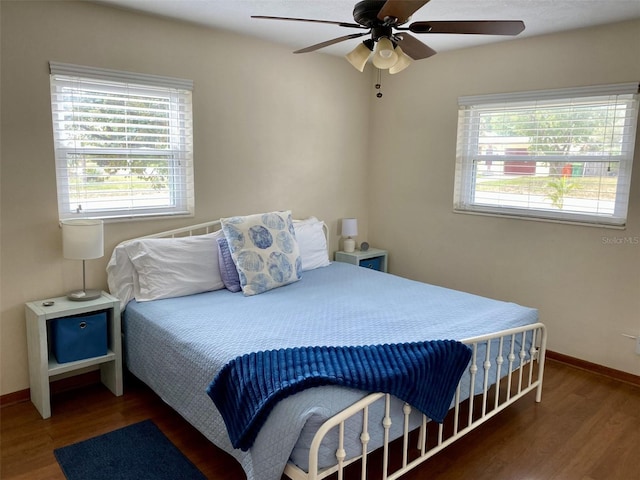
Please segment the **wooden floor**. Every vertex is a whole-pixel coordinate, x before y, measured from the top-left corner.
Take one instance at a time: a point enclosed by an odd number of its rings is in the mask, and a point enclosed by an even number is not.
[[[469,479],[480,480],[626,480],[640,479],[640,388],[552,361],[547,361],[543,403],[536,404],[532,395],[527,397],[404,477],[408,480],[426,479],[435,480]],[[20,479],[65,479],[53,455],[53,449],[79,441],[149,418],[212,480],[244,480],[245,476],[239,466],[232,458],[215,447],[139,382],[128,379],[123,397],[116,398],[103,386],[97,385],[55,395],[52,402],[53,416],[44,421],[29,401],[1,408],[0,435],[1,445],[0,476],[1,480]]]

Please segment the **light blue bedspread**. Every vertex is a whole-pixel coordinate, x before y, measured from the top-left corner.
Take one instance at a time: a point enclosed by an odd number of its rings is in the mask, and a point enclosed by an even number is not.
[[[306,469],[309,443],[318,425],[331,416],[364,396],[366,392],[331,386],[314,387],[287,398],[276,405],[248,453],[232,447],[221,416],[206,393],[207,387],[222,368],[235,357],[255,351],[316,345],[339,346],[397,343],[442,339],[462,339],[537,322],[537,310],[421,283],[343,263],[334,263],[327,267],[305,272],[301,281],[258,295],[249,297],[223,290],[185,297],[141,303],[130,302],[124,313],[125,351],[128,369],[146,383],[170,405],[214,443],[238,459],[250,480],[278,480],[289,457],[299,466]],[[333,455],[335,448],[327,446],[328,455]]]

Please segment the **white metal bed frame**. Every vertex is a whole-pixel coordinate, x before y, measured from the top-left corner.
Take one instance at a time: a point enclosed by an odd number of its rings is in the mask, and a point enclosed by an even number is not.
[[[457,387],[454,404],[447,417],[452,424],[450,432],[445,433],[446,420],[437,426],[437,439],[434,444],[428,445],[427,427],[430,419],[423,414],[417,444],[413,457],[409,448],[409,418],[412,408],[407,402],[403,405],[402,466],[394,471],[390,471],[391,440],[388,435],[391,425],[390,394],[372,393],[326,421],[318,430],[311,444],[309,456],[309,473],[291,463],[287,465],[284,473],[293,480],[321,480],[336,473],[339,480],[343,480],[345,468],[352,463],[361,461],[361,480],[367,479],[368,444],[371,440],[368,429],[369,411],[372,404],[379,401],[384,401],[382,452],[382,480],[394,480],[416,467],[532,391],[536,389],[536,403],[541,401],[547,334],[544,324],[538,323],[463,340],[472,350],[469,371],[470,392],[475,392],[479,374],[482,382],[481,406],[477,401],[468,401],[466,406],[460,394],[461,384]],[[358,457],[346,460],[344,426],[347,419],[362,415],[363,430],[360,435],[362,454]],[[318,453],[321,444],[327,433],[338,427],[338,447],[335,466],[322,469],[318,468]],[[492,358],[490,346],[497,341],[499,345],[497,354]],[[495,377],[490,378],[491,361],[495,361],[496,371]],[[479,346],[486,347],[484,359],[478,357]],[[503,351],[506,339],[510,348],[506,358]],[[514,351],[516,340],[520,341],[521,349]],[[507,367],[506,375],[502,369],[503,365]],[[482,373],[477,363],[481,362]],[[530,345],[527,352],[526,344]]]
[[[410,429],[409,418],[412,408],[408,403],[403,404],[401,418],[405,418],[401,440],[401,466],[395,469],[390,468],[393,448],[401,439],[391,439],[389,432],[392,424],[391,395],[383,393],[372,393],[325,421],[315,435],[310,447],[308,473],[289,461],[283,473],[293,480],[321,480],[335,474],[339,480],[343,480],[346,467],[360,461],[360,475],[362,480],[368,479],[369,444],[371,440],[369,427],[369,409],[375,402],[384,402],[384,416],[382,420],[382,439],[375,443],[382,446],[382,480],[393,480],[399,478],[482,424],[535,389],[535,402],[541,402],[547,335],[545,325],[541,323],[529,325],[462,340],[472,349],[472,357],[468,368],[469,376],[464,376],[457,388],[453,405],[444,423],[438,424],[435,442],[429,440],[428,428],[431,420],[423,414],[418,431],[416,448],[410,449]],[[347,460],[345,448],[345,423],[349,418],[362,416],[363,427],[358,440],[362,446],[362,454]],[[217,220],[149,235],[140,238],[160,238],[188,236],[210,233],[220,229],[220,221]],[[334,428],[338,428],[338,446],[335,465],[325,468],[319,468],[319,449],[325,438]],[[468,400],[461,398],[461,383],[466,379],[469,383],[469,392],[476,392],[479,376],[482,393]],[[492,356],[491,345],[498,342],[498,351]],[[484,359],[478,357],[479,348],[485,352]],[[489,374],[494,362],[496,375]],[[503,352],[504,345],[510,345],[508,353]],[[324,231],[327,236],[328,230],[325,224]],[[516,343],[521,346],[515,351]],[[444,427],[449,422],[449,428]]]

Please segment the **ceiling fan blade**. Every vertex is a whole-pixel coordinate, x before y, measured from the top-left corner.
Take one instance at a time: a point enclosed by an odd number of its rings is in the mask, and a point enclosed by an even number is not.
[[[394,36],[394,39],[401,48],[403,52],[413,59],[416,60],[427,58],[436,54],[437,52],[429,47],[419,40],[407,33],[402,33]]]
[[[387,0],[385,4],[382,7],[377,16],[378,19],[384,21],[386,17],[392,17],[397,19],[397,24],[403,24],[420,8],[431,0]]]
[[[265,16],[259,16],[251,16],[251,18],[260,19],[278,20],[293,21],[308,22],[328,24],[338,25],[339,26],[353,28],[358,28],[362,29],[367,27],[354,23],[341,22],[337,21],[319,20],[313,19],[293,18],[287,17]]]
[[[370,32],[360,33],[352,34],[336,38],[298,50],[292,53],[306,53],[314,51],[343,41],[351,39],[360,37],[368,34]]]
[[[522,32],[525,28],[524,22],[520,21],[425,21],[421,22],[414,22],[407,28],[414,33],[462,34],[476,34],[499,35],[516,35]]]

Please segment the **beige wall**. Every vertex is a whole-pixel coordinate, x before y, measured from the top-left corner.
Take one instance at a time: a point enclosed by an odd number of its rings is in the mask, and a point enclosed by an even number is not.
[[[640,81],[640,21],[608,26],[509,42],[440,54],[414,65],[397,76],[383,76],[384,98],[374,102],[373,116],[381,121],[374,123],[370,204],[370,243],[390,250],[390,271],[412,278],[539,308],[541,320],[549,326],[549,349],[640,376],[640,356],[634,353],[634,341],[620,334],[640,335],[640,151],[640,144],[636,147],[627,230],[616,230],[452,213],[457,116],[457,100],[459,96]],[[612,245],[616,238],[636,243]]]
[[[196,219],[112,223],[105,225],[105,258],[87,262],[88,285],[106,288],[105,267],[110,251],[119,240],[224,216],[279,209],[292,209],[295,217],[317,216],[329,222],[333,251],[338,247],[337,224],[340,217],[355,216],[361,219],[361,229],[366,232],[367,212],[365,166],[369,116],[368,107],[369,81],[341,59],[324,55],[292,56],[291,49],[213,30],[86,3],[64,2],[14,2],[1,0],[1,156],[1,252],[0,395],[28,388],[24,302],[59,295],[81,286],[81,263],[63,259],[58,220],[49,92],[48,60],[186,78],[194,80],[194,140],[196,203]]]

